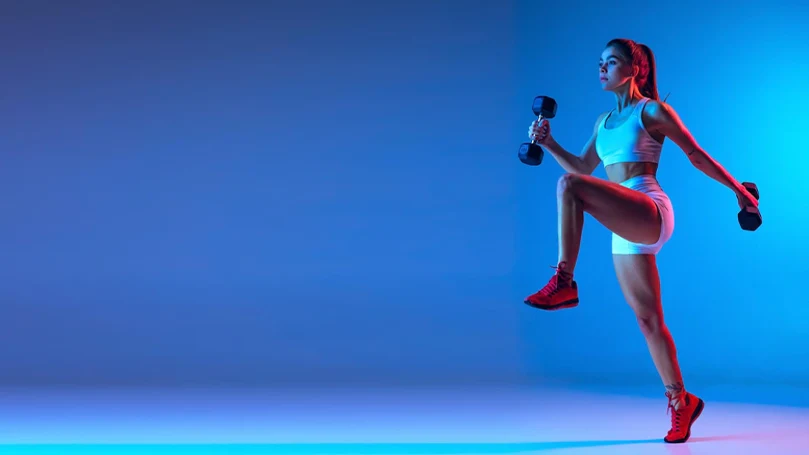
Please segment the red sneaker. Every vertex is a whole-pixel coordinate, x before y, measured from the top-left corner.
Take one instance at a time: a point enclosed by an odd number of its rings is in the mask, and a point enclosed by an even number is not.
[[[537,292],[527,297],[523,302],[533,307],[545,310],[556,310],[575,307],[579,302],[577,287],[577,283],[571,279],[560,279],[560,273],[563,273],[560,267],[551,267],[557,269],[557,273],[550,280],[547,285]]]
[[[690,438],[691,432],[691,427],[700,415],[704,408],[704,404],[703,400],[690,393],[686,392],[679,409],[675,409],[671,401],[672,396],[667,391],[666,395],[669,399],[667,413],[671,411],[671,423],[672,427],[664,438],[664,441],[668,443],[681,443],[685,442]]]

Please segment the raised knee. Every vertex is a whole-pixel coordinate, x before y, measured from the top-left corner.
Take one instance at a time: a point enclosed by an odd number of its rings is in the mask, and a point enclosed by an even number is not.
[[[636,318],[638,322],[640,329],[644,336],[655,335],[653,334],[659,333],[662,327],[662,318],[658,315],[654,313],[647,313],[645,312],[636,314]]]
[[[578,175],[571,173],[566,173],[559,178],[557,185],[557,194],[561,196],[565,194],[572,194],[574,190],[576,185],[579,183],[580,179]]]

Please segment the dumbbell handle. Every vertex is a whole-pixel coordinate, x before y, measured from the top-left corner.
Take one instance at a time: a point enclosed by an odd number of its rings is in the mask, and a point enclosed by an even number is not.
[[[541,122],[543,118],[542,114],[541,113],[538,117],[537,121],[537,125],[539,125]],[[531,144],[536,145],[536,138],[532,139]]]

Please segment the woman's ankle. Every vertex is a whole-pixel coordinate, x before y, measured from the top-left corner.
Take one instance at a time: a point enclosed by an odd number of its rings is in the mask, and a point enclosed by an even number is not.
[[[569,284],[572,282],[573,276],[573,271],[568,265],[567,261],[560,261],[557,265],[556,269],[558,278],[558,281],[563,282]]]
[[[669,399],[670,403],[677,409],[686,396],[687,392],[682,381],[678,381],[670,384],[665,385],[666,390],[666,394]]]

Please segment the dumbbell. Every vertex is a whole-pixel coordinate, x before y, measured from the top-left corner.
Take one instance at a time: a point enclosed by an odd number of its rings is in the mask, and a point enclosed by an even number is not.
[[[554,118],[557,110],[557,103],[553,98],[546,96],[538,96],[533,100],[532,109],[534,115],[538,117],[537,123],[539,124],[545,118]],[[531,142],[521,144],[518,150],[518,156],[521,162],[528,165],[535,166],[542,163],[544,152],[540,146],[536,144],[536,139]]]
[[[754,231],[762,224],[762,218],[760,212],[757,207],[749,206],[743,208],[738,214],[738,221],[743,230]],[[743,182],[742,185],[759,201],[759,194],[756,184],[749,182]]]

